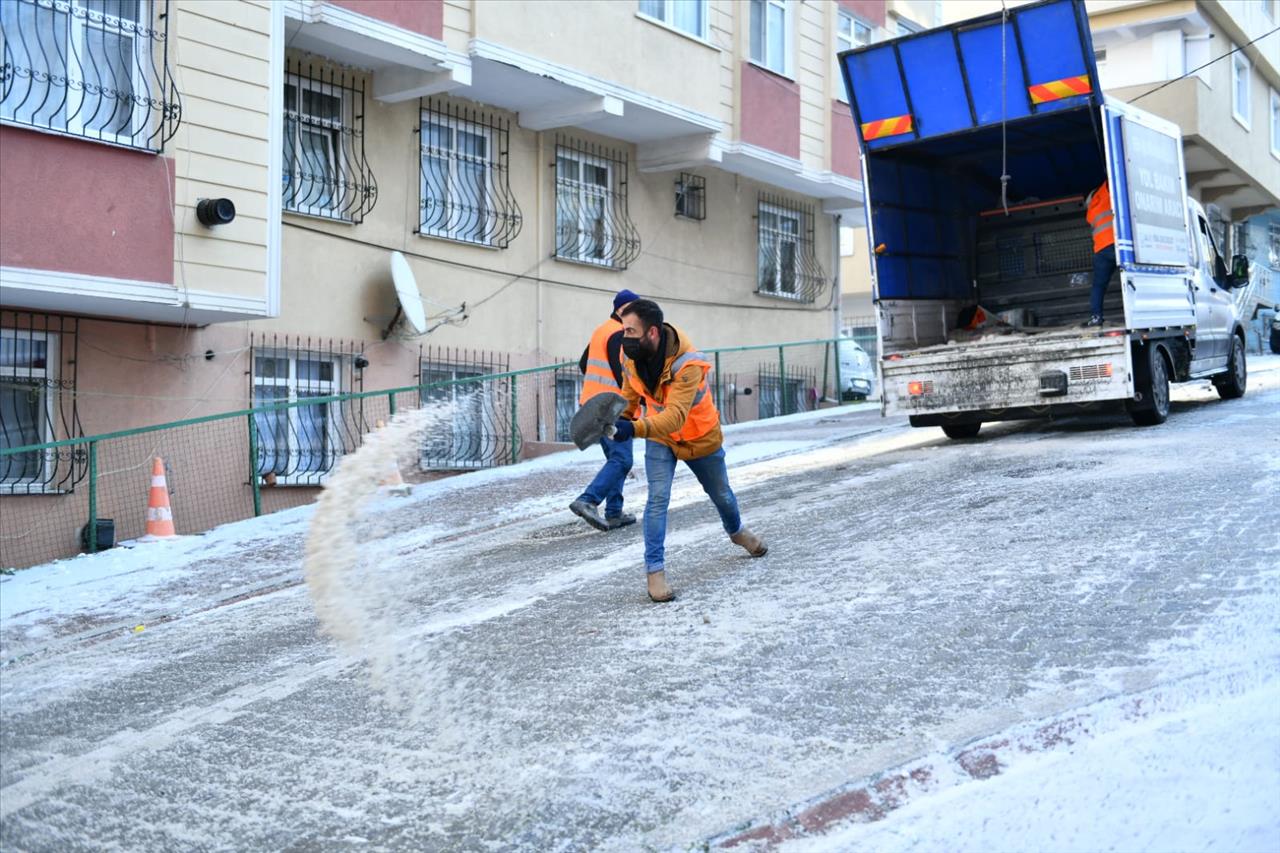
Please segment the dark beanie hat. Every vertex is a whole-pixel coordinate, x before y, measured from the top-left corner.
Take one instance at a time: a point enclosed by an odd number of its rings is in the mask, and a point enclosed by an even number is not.
[[[638,300],[640,297],[632,291],[628,289],[623,289],[617,293],[613,301],[613,309],[615,313],[623,306],[628,303]]]

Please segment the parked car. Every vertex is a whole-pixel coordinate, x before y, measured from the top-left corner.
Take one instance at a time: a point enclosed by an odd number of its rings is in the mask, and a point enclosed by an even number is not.
[[[875,386],[876,373],[874,363],[869,354],[852,338],[840,338],[838,346],[841,392],[841,400],[864,400],[871,396]]]

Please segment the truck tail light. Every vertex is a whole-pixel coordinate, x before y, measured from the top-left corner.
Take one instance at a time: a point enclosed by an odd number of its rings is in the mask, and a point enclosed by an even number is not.
[[[909,381],[907,385],[908,396],[919,396],[933,392],[933,381]]]

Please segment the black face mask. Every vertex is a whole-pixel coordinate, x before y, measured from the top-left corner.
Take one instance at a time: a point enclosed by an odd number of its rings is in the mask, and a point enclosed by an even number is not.
[[[648,356],[649,354],[643,343],[642,338],[626,338],[624,337],[622,341],[622,348],[627,357],[633,360]]]

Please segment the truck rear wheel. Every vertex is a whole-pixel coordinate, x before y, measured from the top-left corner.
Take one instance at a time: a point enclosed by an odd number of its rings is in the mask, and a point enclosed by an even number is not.
[[[1145,369],[1140,365],[1137,371],[1137,385],[1142,397],[1140,402],[1128,401],[1126,407],[1134,423],[1140,426],[1152,426],[1164,423],[1167,419],[1170,407],[1169,376],[1167,363],[1160,349],[1152,344],[1144,347]]]
[[[1213,378],[1213,384],[1222,399],[1237,399],[1244,396],[1247,384],[1247,367],[1245,349],[1243,342],[1239,336],[1232,335],[1232,347],[1227,371]]]
[[[973,423],[947,424],[942,425],[941,427],[947,437],[954,440],[971,439],[976,437],[979,433],[981,426],[981,422],[975,422]]]

